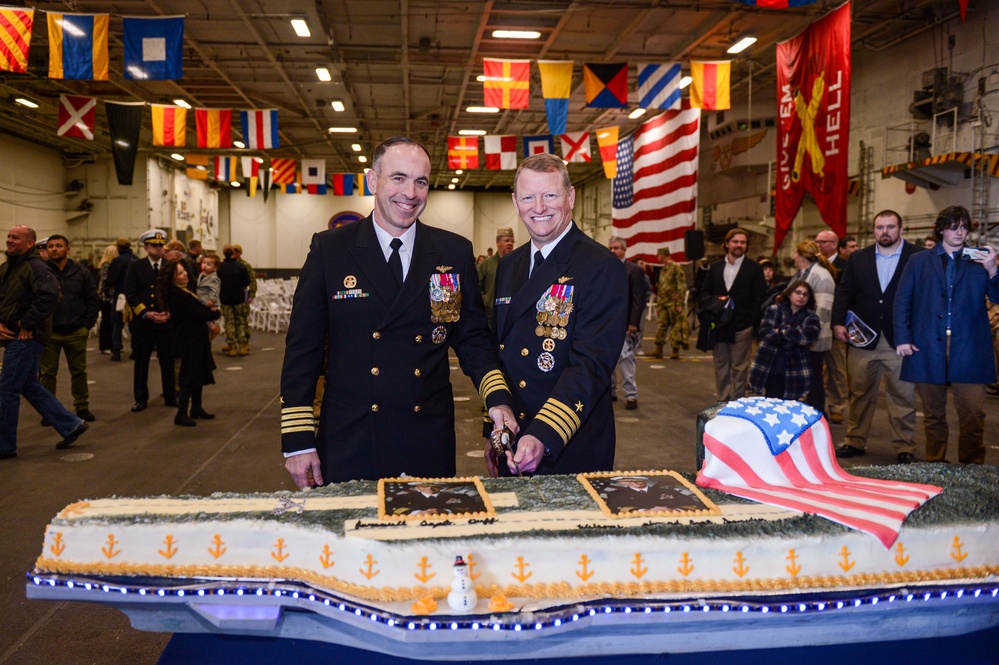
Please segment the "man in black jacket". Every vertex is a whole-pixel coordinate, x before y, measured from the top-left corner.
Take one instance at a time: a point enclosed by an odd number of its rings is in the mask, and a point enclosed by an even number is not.
[[[744,397],[748,386],[749,368],[752,357],[752,343],[754,328],[758,325],[767,287],[760,265],[746,256],[749,240],[749,232],[735,227],[726,234],[725,241],[726,256],[710,265],[701,287],[700,299],[702,310],[710,307],[714,301],[725,300],[734,302],[734,310],[730,321],[724,325],[712,327],[702,321],[697,349],[713,351],[718,401],[727,401]]]
[[[625,259],[627,244],[623,238],[613,236],[609,239],[608,246],[611,251],[622,263],[627,271],[628,291],[627,331],[620,357],[611,382],[612,400],[617,401],[617,390],[616,379],[617,369],[621,371],[622,385],[626,400],[625,409],[630,410],[637,409],[637,393],[635,352],[640,345],[639,329],[648,294],[646,288],[646,278],[643,270],[634,263]]]
[[[225,245],[224,250],[224,258],[217,271],[220,281],[220,301],[222,314],[225,320],[226,356],[248,355],[249,324],[247,318],[248,310],[242,307],[247,301],[247,290],[250,284],[250,278],[247,268],[236,258],[232,245]]]
[[[49,259],[48,264],[59,284],[61,296],[53,316],[52,333],[40,360],[42,386],[55,395],[60,353],[64,351],[71,378],[71,388],[76,414],[90,423],[96,419],[89,409],[89,394],[87,380],[87,357],[86,348],[90,330],[96,322],[99,306],[94,279],[89,270],[67,257],[70,244],[67,238],[61,235],[50,235],[47,244]]]
[[[129,239],[125,237],[119,237],[116,243],[117,250],[119,254],[111,263],[108,270],[107,282],[111,290],[109,296],[115,305],[112,323],[112,353],[111,360],[117,362],[121,361],[121,353],[123,346],[123,337],[122,333],[124,327],[123,312],[118,309],[117,305],[118,297],[124,294],[125,286],[125,278],[130,264],[138,259],[133,253]]]
[[[836,457],[846,458],[864,455],[883,374],[885,378],[887,408],[893,435],[893,444],[899,464],[917,461],[914,455],[915,399],[915,384],[900,380],[902,360],[897,354],[894,336],[893,311],[897,286],[905,265],[918,248],[902,239],[903,222],[901,216],[893,210],[884,210],[875,216],[873,224],[875,244],[852,253],[837,285],[832,313],[833,333],[836,339],[851,345],[847,361],[850,386],[848,426],[844,445],[837,448]],[[873,339],[861,340],[848,328],[848,312],[853,312],[874,334]]]
[[[83,420],[66,409],[38,380],[39,360],[52,328],[52,315],[59,297],[59,288],[55,277],[33,247],[37,236],[33,229],[23,225],[12,227],[6,236],[7,260],[0,268],[0,342],[5,348],[0,377],[0,460],[16,458],[17,454],[17,433],[21,394],[45,418],[50,421],[63,440],[56,445],[57,450],[70,447],[89,426]]]

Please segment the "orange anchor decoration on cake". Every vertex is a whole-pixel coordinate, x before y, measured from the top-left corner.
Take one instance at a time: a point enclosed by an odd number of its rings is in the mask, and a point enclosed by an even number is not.
[[[469,579],[476,580],[481,574],[481,572],[475,572],[475,568],[478,564],[474,560],[473,556],[470,552],[465,558],[469,573]]]
[[[217,559],[225,553],[226,549],[224,546],[224,541],[221,539],[220,534],[215,534],[212,543],[213,547],[208,548],[208,552],[213,558]]]
[[[960,563],[968,556],[968,552],[962,552],[963,545],[960,540],[959,536],[955,535],[954,538],[950,555],[956,562]]]
[[[854,567],[856,562],[850,560],[851,553],[845,544],[840,551],[840,554],[843,560],[836,564],[845,572],[849,572]]]
[[[530,564],[524,561],[522,556],[518,556],[515,566],[516,566],[517,572],[511,573],[511,576],[518,581],[522,583],[532,576],[533,572],[525,572],[525,568],[529,566]]]
[[[896,553],[894,557],[894,560],[899,567],[903,566],[909,561],[910,557],[905,553],[906,549],[902,543],[903,542],[897,542],[895,549]]]
[[[367,569],[362,568],[358,571],[370,581],[375,576],[379,574],[380,570],[375,570],[374,565],[378,562],[373,559],[373,556],[369,553],[366,557],[364,564],[366,565]]]
[[[274,546],[277,550],[275,552],[271,552],[271,557],[280,563],[290,556],[290,553],[284,552],[285,542],[283,538],[278,538],[278,539]]]
[[[641,565],[644,561],[641,556],[641,553],[635,553],[635,557],[633,561],[633,566],[629,567],[629,572],[635,577],[639,579],[648,572],[648,568]]]
[[[330,549],[328,544],[325,544],[323,548],[322,554],[319,558],[320,562],[324,569],[327,569],[333,566],[335,562],[331,558],[332,552]]]
[[[121,552],[121,549],[116,550],[114,545],[119,545],[120,541],[115,540],[114,535],[109,532],[106,545],[100,549],[108,559],[112,558]]]
[[[52,544],[49,548],[52,553],[58,558],[65,549],[65,542],[62,537],[62,532],[56,532]]]
[[[428,572],[428,568],[432,568],[432,564],[428,563],[427,557],[423,556],[417,566],[419,572],[414,574],[415,578],[423,583],[427,582],[437,574],[433,572]]]
[[[785,569],[791,577],[795,577],[802,571],[802,566],[797,563],[797,554],[793,548],[789,550],[786,558],[789,562]]]
[[[741,551],[738,551],[735,558],[733,560],[736,565],[732,569],[735,574],[740,578],[746,575],[750,570],[749,566],[745,565],[747,560]]]
[[[580,564],[581,568],[575,572],[576,576],[586,583],[596,572],[588,570],[588,564],[593,562],[585,554],[582,554],[578,563]]]
[[[683,552],[681,559],[681,565],[676,569],[679,573],[685,577],[689,575],[694,569],[694,566],[688,552]]]
[[[83,515],[83,509],[89,507],[91,503],[84,501],[80,502],[76,502],[69,505],[58,514],[58,517],[62,518],[66,518],[71,515]]]
[[[172,558],[173,555],[177,553],[178,549],[174,546],[176,541],[172,535],[168,534],[164,540],[165,550],[160,549],[156,551],[164,557],[168,559]]]

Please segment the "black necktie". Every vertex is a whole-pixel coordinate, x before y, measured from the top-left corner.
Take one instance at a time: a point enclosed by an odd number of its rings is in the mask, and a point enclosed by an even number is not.
[[[399,250],[402,245],[402,241],[398,238],[393,238],[389,244],[392,248],[392,252],[388,260],[388,264],[391,272],[396,283],[397,288],[401,288],[403,281],[403,273],[401,260]]]
[[[540,268],[544,261],[544,257],[541,250],[537,250],[534,255],[534,262],[532,272],[531,270],[531,275],[534,275]]]
[[[159,266],[159,262],[154,262],[156,263],[153,263],[154,274],[154,278],[158,278]]]

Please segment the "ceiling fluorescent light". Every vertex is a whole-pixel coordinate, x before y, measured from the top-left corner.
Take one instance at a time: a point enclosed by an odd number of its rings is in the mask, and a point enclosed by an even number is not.
[[[231,180],[230,185],[235,188],[239,188],[241,185],[239,181],[232,181]]]
[[[331,75],[327,67],[317,67],[315,71],[317,76],[320,81],[327,82],[331,81],[332,79]]]
[[[468,106],[465,110],[470,113],[498,113],[500,109],[496,107],[476,106]]]
[[[236,140],[232,142],[233,146],[240,149],[244,149],[246,147],[244,143],[242,141]]]
[[[345,106],[343,102],[339,99],[335,99],[330,102],[332,107],[335,112],[345,112]]]
[[[488,133],[484,130],[460,130],[457,134],[464,136],[483,136]]]
[[[328,132],[331,133],[356,133],[358,128],[352,127],[339,127],[333,126],[335,127],[329,127]]]
[[[366,163],[367,161],[367,157],[364,155],[359,155],[358,157],[358,161],[361,163]]]
[[[456,188],[455,184],[449,184],[447,188],[450,190],[454,190]]]
[[[174,153],[170,155],[171,157],[172,158],[178,161],[184,161],[184,156],[178,153]]]
[[[538,39],[541,37],[541,33],[537,31],[523,30],[507,30],[499,29],[492,32],[492,37],[499,39]]]
[[[451,182],[457,184],[460,180],[459,178],[455,177],[453,178],[452,178]]]
[[[178,98],[173,100],[175,105],[186,109],[190,109],[193,107],[186,100]]]
[[[290,21],[293,28],[297,36],[304,38],[312,36],[307,23],[304,19],[296,18]]]
[[[19,104],[28,108],[35,109],[39,108],[38,104],[28,99],[21,97],[14,99],[15,103]]]
[[[455,174],[460,176],[461,175],[463,174],[463,170],[461,169],[457,169],[455,172]]]
[[[755,43],[758,39],[754,36],[748,36],[748,35],[740,38],[731,46],[727,49],[727,53],[732,54],[737,54],[743,51]]]
[[[642,108],[637,108],[631,112],[628,116],[629,119],[636,119],[646,114],[646,109]]]
[[[361,152],[362,148],[361,144],[356,143],[351,144],[351,149],[356,152]]]
[[[689,86],[692,82],[692,77],[688,76],[683,76],[680,80],[678,85],[681,90]]]

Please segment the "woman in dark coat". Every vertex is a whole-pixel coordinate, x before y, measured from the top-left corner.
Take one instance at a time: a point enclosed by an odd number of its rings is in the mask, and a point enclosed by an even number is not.
[[[178,378],[178,411],[174,423],[181,426],[195,426],[194,419],[213,419],[214,415],[206,412],[202,406],[202,386],[215,383],[213,373],[215,366],[212,356],[209,325],[220,317],[219,309],[212,309],[203,304],[196,295],[188,290],[188,276],[183,262],[167,262],[160,274],[159,285],[161,296],[161,302],[165,303],[170,316],[169,324],[173,327],[176,353],[181,362]]]
[[[765,311],[759,330],[761,344],[755,356],[750,370],[749,385],[754,392],[770,397],[792,400],[804,399],[811,388],[813,379],[822,381],[821,375],[813,377],[812,364],[810,360],[810,347],[819,336],[821,325],[815,310],[815,295],[808,283],[802,280],[795,280],[789,285]]]

